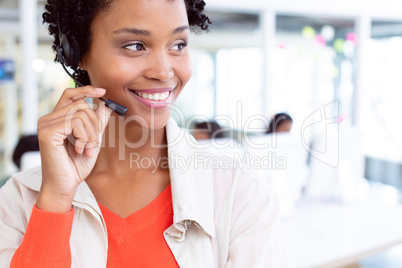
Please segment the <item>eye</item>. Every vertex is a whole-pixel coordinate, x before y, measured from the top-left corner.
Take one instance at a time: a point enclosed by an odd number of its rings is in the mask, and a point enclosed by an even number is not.
[[[172,47],[172,50],[175,50],[180,51],[184,49],[188,44],[187,42],[183,42],[178,44],[177,44]]]
[[[143,44],[139,42],[134,42],[136,43],[132,43],[124,46],[125,48],[136,51],[140,51],[145,49],[145,48],[144,44]]]

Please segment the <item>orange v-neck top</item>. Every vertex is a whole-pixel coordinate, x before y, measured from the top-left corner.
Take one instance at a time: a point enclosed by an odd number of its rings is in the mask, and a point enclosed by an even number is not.
[[[135,212],[126,218],[121,217],[99,204],[106,223],[108,234],[108,242],[109,246],[108,251],[107,267],[110,268],[114,267],[118,268],[125,267],[179,267],[173,255],[164,238],[163,233],[169,226],[173,224],[173,211],[171,189],[170,184],[158,197],[145,207]]]
[[[164,238],[163,233],[173,222],[173,211],[171,189],[170,184],[158,197],[145,207],[135,212],[126,218],[122,218],[101,205],[100,207],[106,223],[108,234],[108,249],[107,268],[122,267],[158,267],[175,268],[179,267],[171,251]],[[30,220],[22,243],[14,255],[10,267],[29,267],[33,268],[54,267],[71,267],[71,257],[69,241],[74,215],[73,209],[66,213],[55,213],[43,211],[34,206]]]

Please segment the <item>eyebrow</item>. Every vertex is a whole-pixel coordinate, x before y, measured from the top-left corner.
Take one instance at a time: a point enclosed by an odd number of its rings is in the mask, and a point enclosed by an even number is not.
[[[150,36],[151,34],[148,30],[144,30],[135,28],[123,28],[112,32],[115,34],[125,33],[129,33],[137,35]],[[181,26],[172,31],[172,34],[177,34],[189,29],[189,25],[183,25],[185,26]]]
[[[175,29],[172,33],[173,34],[177,34],[183,32],[184,32],[184,31],[189,29],[189,25],[185,25],[180,27],[179,27]]]

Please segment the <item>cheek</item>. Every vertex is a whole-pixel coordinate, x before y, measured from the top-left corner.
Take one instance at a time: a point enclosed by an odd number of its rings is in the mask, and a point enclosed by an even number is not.
[[[95,67],[91,69],[92,71],[90,74],[91,81],[93,81],[93,85],[101,86],[106,87],[120,87],[127,83],[134,75],[135,77],[137,71],[126,61],[116,59],[103,62],[99,62]]]
[[[179,79],[180,79],[182,83],[182,86],[183,88],[190,79],[192,75],[193,71],[192,63],[190,57],[187,57],[187,58],[179,63],[177,68],[176,69],[177,75]]]
[[[123,86],[132,81],[133,77],[136,77],[140,75],[142,71],[142,68],[133,68],[133,66],[144,66],[146,62],[142,63],[137,60],[134,64],[126,59],[120,59],[116,56],[111,58],[102,60],[92,61],[88,69],[88,72],[93,86],[104,87],[119,87]],[[187,56],[174,63],[175,73],[178,79],[181,83],[182,87],[184,87],[190,79],[192,75],[193,71],[192,63],[190,58],[191,57]]]

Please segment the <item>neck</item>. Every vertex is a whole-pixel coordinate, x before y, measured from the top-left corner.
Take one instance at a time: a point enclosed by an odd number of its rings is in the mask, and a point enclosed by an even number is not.
[[[111,117],[108,125],[104,133],[102,145],[96,164],[92,173],[97,172],[113,174],[117,175],[143,173],[150,172],[154,173],[162,169],[167,169],[167,144],[165,128],[153,130],[144,129],[133,123],[125,124],[122,118],[118,117]]]

